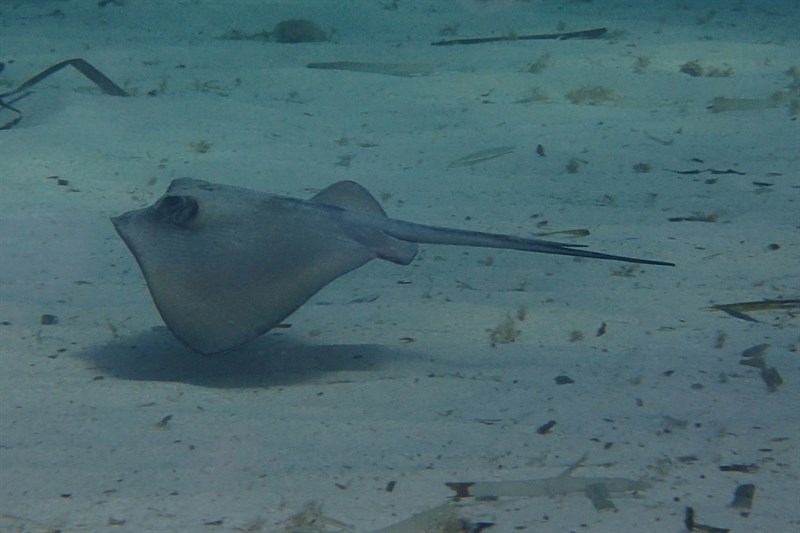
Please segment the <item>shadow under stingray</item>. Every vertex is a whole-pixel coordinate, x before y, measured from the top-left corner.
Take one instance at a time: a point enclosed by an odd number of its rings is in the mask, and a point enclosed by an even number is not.
[[[201,355],[184,346],[165,328],[155,328],[149,331],[117,339],[105,344],[87,348],[76,355],[107,376],[123,380],[177,382],[209,387],[232,388],[262,388],[299,383],[357,381],[370,377],[347,374],[365,372],[374,373],[389,366],[399,369],[414,360],[418,363],[424,359],[415,352],[374,344],[316,345],[308,344],[281,333],[264,336],[232,351],[213,356]]]

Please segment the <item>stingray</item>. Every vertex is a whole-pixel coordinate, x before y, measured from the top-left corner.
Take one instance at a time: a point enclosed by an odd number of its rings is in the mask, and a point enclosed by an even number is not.
[[[307,201],[189,178],[174,179],[163,196],[152,205],[110,219],[140,267],[158,311],[169,329],[188,347],[203,354],[213,354],[239,347],[271,330],[331,281],[377,258],[407,266],[415,257],[420,243],[498,248],[654,265],[675,266],[667,262],[612,255],[583,249],[581,245],[417,224],[388,217],[376,199],[366,189],[351,180],[332,184]]]

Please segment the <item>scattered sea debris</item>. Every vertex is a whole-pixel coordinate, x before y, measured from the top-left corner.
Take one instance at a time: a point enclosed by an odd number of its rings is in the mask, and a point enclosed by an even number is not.
[[[694,214],[685,216],[673,217],[666,219],[671,222],[699,222],[714,223],[719,221],[719,215],[716,213],[703,213],[695,212]]]
[[[766,367],[761,370],[760,376],[765,383],[769,392],[777,392],[779,386],[783,384],[783,380],[776,367]]]
[[[748,314],[749,313],[764,311],[785,311],[792,313],[800,311],[800,299],[768,299],[764,300],[712,305],[707,309],[722,311],[736,318],[752,322],[760,322]]]
[[[730,111],[736,111],[759,110],[777,108],[783,106],[788,101],[786,93],[778,91],[767,98],[739,98],[717,97],[713,99],[711,103],[707,108],[715,113]]]
[[[544,435],[550,432],[550,430],[558,423],[554,420],[549,420],[549,421],[544,424],[543,424],[536,429],[536,433],[540,435]]]
[[[743,351],[741,355],[740,364],[746,366],[757,368],[761,370],[760,375],[767,386],[768,392],[776,392],[779,386],[783,384],[783,380],[776,367],[767,367],[765,353],[770,344],[762,343],[749,348]]]
[[[741,355],[742,359],[742,364],[746,364],[758,368],[762,368],[764,365],[766,349],[767,350],[771,344],[765,343],[761,343],[744,350]]]
[[[544,69],[552,65],[551,57],[549,53],[545,53],[536,60],[526,65],[522,70],[522,72],[537,74],[541,73]]]
[[[573,229],[569,230],[561,230],[538,233],[534,234],[541,237],[548,236],[554,236],[558,235],[563,236],[579,238],[580,237],[584,237],[590,235],[590,231],[587,229]]]
[[[274,28],[272,32],[272,38],[275,42],[282,43],[324,42],[330,40],[330,36],[315,23],[309,20],[303,19],[290,19],[279,22]]]
[[[539,87],[532,87],[521,97],[514,101],[514,103],[525,103],[544,102],[549,100],[549,98],[543,89]],[[544,153],[540,153],[537,150],[537,154],[544,157]]]
[[[475,522],[459,517],[458,506],[449,501],[421,512],[394,524],[371,532],[372,533],[479,533],[494,524],[487,522]],[[321,501],[313,500],[306,503],[301,510],[282,523],[280,533],[351,533],[355,531],[352,526],[323,514]]]
[[[220,39],[229,40],[240,40],[274,42],[288,44],[312,42],[321,42],[330,41],[331,35],[320,28],[317,24],[312,21],[304,19],[287,19],[276,24],[272,31],[263,31],[252,33],[248,33],[235,29],[231,29],[220,37]]]
[[[0,531],[10,532],[55,533],[63,531],[67,531],[66,527],[63,523],[53,524],[44,523],[30,518],[7,513],[0,513]]]
[[[719,470],[723,472],[751,473],[755,473],[758,469],[758,465],[753,463],[747,464],[742,464],[737,463],[733,464],[724,464],[719,466]]]
[[[387,527],[377,530],[371,533],[478,533],[494,524],[486,522],[475,523],[459,517],[455,506],[450,503],[445,503],[431,509],[419,513],[407,519]]]
[[[469,166],[489,160],[508,154],[513,153],[516,147],[517,146],[502,146],[486,149],[471,153],[452,162],[448,166],[448,168],[455,168]]]
[[[615,508],[609,497],[610,493],[634,492],[647,489],[650,485],[643,480],[609,477],[575,477],[570,474],[586,460],[586,455],[557,476],[550,478],[516,481],[460,482],[449,482],[444,484],[456,493],[456,498],[471,497],[484,500],[494,500],[501,497],[548,497],[557,496],[580,492],[587,496],[597,510],[611,510]]]
[[[735,170],[730,168],[722,170],[712,168],[685,170],[684,171],[665,168],[664,171],[670,172],[683,175],[694,175],[704,173],[709,173],[713,175],[735,174],[736,175],[746,175],[746,173]]]
[[[702,66],[699,60],[694,60],[683,64],[679,68],[679,72],[695,77],[729,77],[733,74],[733,70],[731,66],[727,64],[721,67],[717,66]]]
[[[644,56],[636,57],[636,61],[633,68],[633,72],[639,74],[643,73],[647,67],[649,67],[652,61],[651,57]]]
[[[776,91],[767,97],[761,98],[715,97],[707,108],[714,113],[733,111],[747,111],[772,109],[787,106],[791,117],[795,117],[800,111],[800,73],[800,67],[793,67],[785,71],[791,81],[782,89]]]
[[[59,319],[58,319],[57,315],[51,314],[42,314],[40,318],[40,325],[54,325],[59,323]]]
[[[735,490],[733,499],[730,505],[732,508],[736,508],[750,510],[752,506],[755,494],[755,485],[751,483],[747,483],[738,485]]]
[[[491,347],[495,347],[498,344],[507,344],[515,342],[521,333],[521,330],[516,328],[516,320],[509,314],[506,315],[490,332],[490,343]]]
[[[154,428],[159,429],[163,429],[167,428],[169,423],[173,417],[174,416],[170,414],[163,417],[157,422],[154,424]]]
[[[409,77],[426,76],[432,74],[436,69],[436,65],[430,64],[414,64],[392,63],[366,62],[340,61],[334,62],[318,62],[306,64],[307,68],[314,69],[340,70],[388,75],[404,77]]]
[[[595,39],[603,37],[607,32],[607,28],[595,28],[595,29],[567,32],[544,34],[520,35],[513,34],[497,37],[469,38],[464,38],[444,40],[430,43],[435,46],[482,44],[486,43],[508,41],[535,40],[557,40],[580,39]]]
[[[352,526],[340,521],[324,515],[322,511],[322,503],[317,500],[312,500],[305,503],[302,509],[287,519],[282,525],[281,533],[294,533],[353,532]]]
[[[21,84],[13,90],[0,94],[0,110],[5,109],[15,114],[16,118],[0,125],[0,130],[10,129],[18,124],[23,118],[23,113],[11,105],[32,93],[31,89],[37,84],[67,66],[72,66],[93,83],[106,95],[126,97],[130,94],[116,84],[92,65],[81,58],[74,58],[59,62],[45,69]],[[5,65],[0,62],[0,73]],[[17,97],[12,100],[5,100],[13,96]]]
[[[569,342],[573,343],[583,341],[585,337],[583,332],[579,330],[572,330],[569,335]]]
[[[569,159],[568,163],[564,166],[567,173],[578,173],[583,166],[588,163],[588,161],[579,159],[574,157]]]
[[[578,105],[604,105],[612,103],[615,101],[614,91],[606,87],[594,85],[596,86],[585,86],[570,92],[566,94],[567,99],[572,103]]]
[[[687,530],[691,532],[706,533],[729,533],[731,529],[711,526],[695,522],[695,513],[693,507],[686,507],[685,514],[684,525]]]

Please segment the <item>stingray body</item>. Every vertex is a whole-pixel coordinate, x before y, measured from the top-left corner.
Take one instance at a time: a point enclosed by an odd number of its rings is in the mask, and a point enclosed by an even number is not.
[[[231,350],[271,330],[329,282],[377,257],[406,266],[415,258],[418,243],[427,243],[508,249],[657,265],[673,265],[669,263],[593,252],[571,244],[422,225],[388,218],[378,202],[361,186],[351,181],[336,182],[307,201],[188,178],[174,179],[164,196],[151,206],[112,218],[113,224],[139,264],[156,305],[168,328],[187,346],[206,355]]]

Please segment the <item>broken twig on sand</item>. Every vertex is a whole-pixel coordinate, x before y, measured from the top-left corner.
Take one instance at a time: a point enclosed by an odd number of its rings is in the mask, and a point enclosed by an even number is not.
[[[431,43],[434,46],[461,45],[480,44],[494,42],[528,40],[557,40],[580,39],[595,39],[604,36],[607,32],[607,28],[597,28],[593,29],[571,32],[564,32],[548,34],[518,35],[508,35],[499,37],[469,38],[444,40]]]

